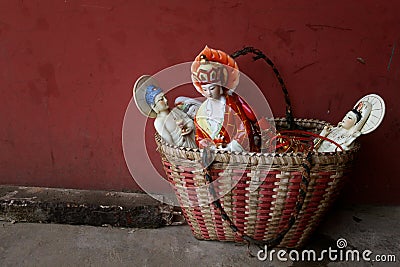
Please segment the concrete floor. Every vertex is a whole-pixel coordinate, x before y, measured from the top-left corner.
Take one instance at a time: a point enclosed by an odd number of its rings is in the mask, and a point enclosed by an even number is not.
[[[368,249],[372,251],[370,258],[374,258],[378,254],[396,256],[397,263],[330,261],[327,255],[321,262],[294,262],[289,260],[285,262],[279,261],[275,256],[273,262],[259,260],[248,255],[246,246],[229,243],[196,240],[192,235],[188,226],[172,226],[156,229],[142,229],[46,224],[0,222],[0,266],[191,266],[344,266],[400,266],[400,207],[354,206],[356,207],[337,208],[332,211],[310,241],[307,249],[314,249],[320,251],[330,246],[336,250],[336,240],[343,237],[347,242],[347,249],[362,251]],[[254,255],[258,251],[254,248]]]

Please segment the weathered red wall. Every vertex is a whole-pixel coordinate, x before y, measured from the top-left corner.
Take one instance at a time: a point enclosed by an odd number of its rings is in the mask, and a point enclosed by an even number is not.
[[[246,45],[260,48],[273,59],[286,81],[297,117],[317,118],[336,123],[358,99],[369,93],[378,93],[386,100],[387,114],[380,128],[369,135],[361,137],[362,149],[352,180],[347,187],[345,196],[348,201],[374,203],[399,203],[400,180],[396,167],[400,146],[398,139],[400,127],[398,98],[400,85],[399,77],[400,65],[400,2],[394,0],[378,1],[320,1],[316,0],[278,1],[206,1],[185,3],[181,1],[121,1],[117,0],[87,1],[60,0],[56,1],[0,1],[0,88],[1,92],[0,119],[0,184],[8,184],[89,189],[137,190],[125,164],[121,144],[121,131],[125,110],[130,100],[132,83],[142,74],[151,74],[172,65],[192,60],[205,45],[231,53]],[[263,90],[276,116],[284,116],[283,99],[272,72],[264,66],[244,58],[239,60],[240,69],[253,78]],[[359,56],[365,60],[365,64],[356,61]]]

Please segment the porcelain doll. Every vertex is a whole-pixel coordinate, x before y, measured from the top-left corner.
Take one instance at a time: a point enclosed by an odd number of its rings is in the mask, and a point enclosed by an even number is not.
[[[200,148],[207,146],[212,142],[219,150],[240,152],[245,151],[253,151],[258,152],[260,148],[257,142],[260,133],[255,114],[247,103],[238,95],[234,91],[239,82],[239,72],[237,64],[229,55],[222,51],[211,49],[206,46],[202,52],[197,56],[191,67],[193,85],[206,99],[201,105],[197,112],[194,120],[196,128],[196,142]]]
[[[163,91],[152,77],[148,75],[144,75],[137,80],[134,86],[134,97],[136,105],[142,114],[151,118],[155,118],[154,122],[154,126],[157,132],[162,138],[165,141],[170,144],[182,147],[188,147],[193,148],[197,147],[194,138],[194,129],[195,129],[193,121],[186,113],[177,108],[170,110],[167,100]]]
[[[340,121],[336,127],[325,127],[320,135],[332,140],[333,142],[326,140],[317,140],[315,146],[318,152],[331,152],[340,151],[340,147],[344,150],[349,150],[353,145],[356,138],[363,134],[371,132],[377,128],[383,119],[385,111],[385,105],[383,99],[377,95],[371,94],[364,97],[346,114],[341,122]]]
[[[175,106],[184,112],[192,119],[194,119],[197,112],[202,103],[203,102],[196,99],[191,98],[182,96],[180,96],[175,99]]]

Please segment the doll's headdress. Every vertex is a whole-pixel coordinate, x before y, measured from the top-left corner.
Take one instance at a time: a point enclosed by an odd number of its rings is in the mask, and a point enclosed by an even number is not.
[[[206,46],[195,59],[191,67],[191,75],[193,84],[199,93],[200,92],[203,96],[204,94],[203,90],[200,85],[209,84],[216,84],[220,85],[229,90],[233,91],[237,86],[239,82],[239,71],[238,66],[234,59],[224,52],[219,50],[212,49]]]
[[[359,102],[357,106],[356,104],[356,107],[351,110],[356,116],[357,120],[356,118],[356,123],[358,123],[361,119],[362,117],[361,110],[363,106],[363,102]]]
[[[147,85],[145,96],[146,103],[151,106],[153,106],[155,101],[156,96],[164,91],[161,90],[163,89],[156,87],[158,86],[153,85],[149,85],[148,87]]]

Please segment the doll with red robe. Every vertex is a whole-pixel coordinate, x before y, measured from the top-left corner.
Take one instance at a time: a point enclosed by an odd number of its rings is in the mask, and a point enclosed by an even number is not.
[[[211,145],[214,145],[218,150],[239,152],[246,151],[259,152],[260,148],[260,132],[256,117],[250,106],[237,94],[234,91],[239,82],[239,71],[236,61],[223,51],[211,49],[206,46],[202,52],[197,56],[191,67],[193,85],[206,99],[199,108],[194,119],[196,130],[196,143],[201,148]]]

